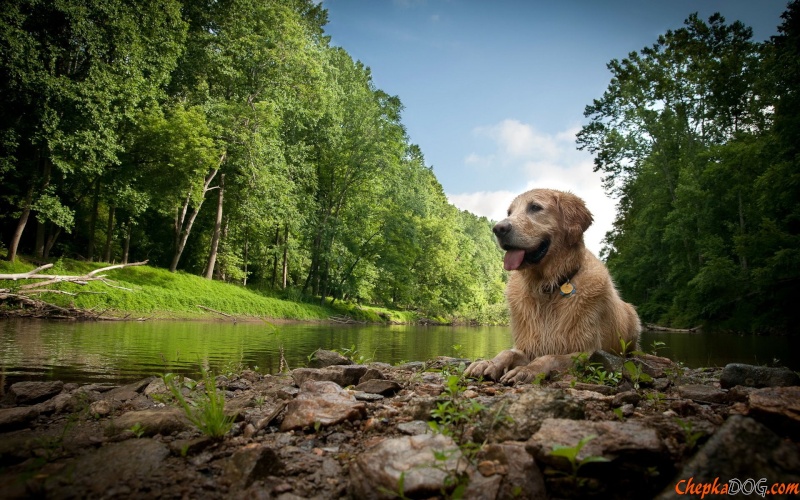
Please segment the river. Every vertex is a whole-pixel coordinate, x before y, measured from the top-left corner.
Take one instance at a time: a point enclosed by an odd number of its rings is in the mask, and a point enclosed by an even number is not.
[[[196,375],[202,367],[218,373],[232,372],[247,367],[266,373],[276,373],[280,369],[281,351],[288,368],[306,366],[310,356],[317,348],[347,350],[357,359],[395,364],[405,361],[423,361],[440,355],[466,358],[489,357],[512,344],[508,327],[457,327],[360,325],[350,326],[310,323],[273,324],[264,322],[231,323],[227,322],[63,322],[32,320],[0,320],[0,380],[6,384],[21,380],[61,380],[65,382],[109,382],[118,383],[169,372]],[[684,363],[689,367],[722,366],[730,362],[769,364],[775,359],[795,370],[800,370],[800,361],[795,354],[800,346],[800,338],[645,332],[640,343],[643,351],[652,351],[654,340],[666,343],[659,354]]]

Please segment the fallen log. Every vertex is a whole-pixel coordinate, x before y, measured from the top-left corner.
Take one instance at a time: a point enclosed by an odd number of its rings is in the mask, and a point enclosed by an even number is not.
[[[649,323],[644,323],[644,329],[650,331],[655,331],[671,333],[699,333],[702,331],[700,326],[687,329],[682,329],[666,327],[653,324]]]

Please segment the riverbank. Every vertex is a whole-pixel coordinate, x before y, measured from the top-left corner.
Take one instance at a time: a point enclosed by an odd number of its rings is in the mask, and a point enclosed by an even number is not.
[[[218,281],[209,280],[179,271],[172,274],[165,269],[143,265],[110,270],[101,274],[108,276],[106,280],[89,281],[84,284],[70,283],[55,283],[48,286],[54,292],[36,294],[37,299],[65,310],[81,310],[86,319],[97,318],[137,320],[169,319],[173,320],[218,319],[244,321],[275,320],[325,321],[409,324],[424,322],[435,324],[448,324],[450,319],[425,316],[413,311],[400,311],[327,299],[323,305],[319,298],[309,298],[290,291],[271,294],[267,292]],[[83,275],[109,265],[62,259],[44,274]],[[0,299],[0,315],[60,316],[62,311],[28,305],[23,307],[9,300],[4,304]],[[34,264],[19,260],[15,264],[0,260],[0,274],[25,273],[35,268]],[[0,289],[13,293],[33,280],[0,280]]]
[[[448,358],[393,366],[377,363],[357,365],[332,352],[318,352],[311,360],[312,366],[277,375],[265,375],[248,370],[203,381],[183,381],[169,389],[161,378],[150,378],[125,386],[64,384],[57,381],[14,384],[7,389],[0,414],[0,487],[6,499],[39,496],[58,498],[123,496],[127,498],[428,498],[676,498],[701,484],[736,485],[752,479],[752,484],[782,487],[800,483],[800,384],[796,373],[785,369],[730,364],[723,369],[688,369],[653,355],[627,359],[601,353],[556,379],[514,388],[486,381],[464,380],[459,374],[467,360]],[[213,438],[210,423],[224,424],[209,401],[220,400],[231,426]],[[205,413],[181,409],[180,400],[194,401]]]

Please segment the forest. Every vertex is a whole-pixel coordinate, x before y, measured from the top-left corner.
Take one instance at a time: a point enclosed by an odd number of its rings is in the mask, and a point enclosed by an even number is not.
[[[418,146],[410,143],[401,121],[402,102],[374,86],[369,69],[330,42],[324,31],[327,11],[313,0],[95,0],[21,1],[9,4],[0,15],[0,184],[0,247],[12,262],[21,251],[40,262],[65,257],[90,261],[123,262],[148,259],[152,265],[231,282],[291,299],[348,300],[476,321],[502,321],[504,313],[502,257],[493,240],[490,221],[452,207]]]
[[[705,21],[692,14],[682,28],[665,32],[654,45],[607,64],[613,77],[603,95],[585,108],[588,122],[577,135],[578,147],[595,154],[595,171],[603,172],[606,191],[620,200],[614,227],[606,236],[603,255],[625,299],[635,304],[644,321],[679,327],[707,325],[723,330],[758,333],[797,333],[800,314],[794,294],[800,281],[800,76],[800,1],[790,2],[774,37],[762,44],[752,41],[752,30],[740,22],[728,23],[718,14]]]
[[[482,322],[502,321],[505,277],[489,221],[451,206],[419,147],[411,143],[402,125],[402,102],[375,87],[368,69],[325,35],[326,10],[314,0],[21,0],[8,4],[0,14],[0,253],[13,262],[21,253],[40,263],[64,257],[113,263],[148,259],[151,265],[233,283],[291,299],[354,301]],[[643,321],[676,327],[712,326],[719,329],[757,333],[796,333],[800,316],[792,296],[800,278],[800,1],[789,3],[775,38],[756,43],[748,26],[715,15],[706,20],[690,14],[683,27],[664,33],[653,45],[607,64],[612,77],[604,94],[586,107],[586,123],[577,136],[577,147],[592,153],[608,194],[619,200],[617,216],[602,253],[624,298],[636,305]]]

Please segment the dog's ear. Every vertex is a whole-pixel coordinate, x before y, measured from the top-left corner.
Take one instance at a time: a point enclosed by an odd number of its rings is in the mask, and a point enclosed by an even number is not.
[[[583,234],[593,222],[593,218],[582,199],[570,193],[560,193],[557,199],[560,212],[561,212],[566,230],[566,240],[569,245],[573,245],[577,243],[581,240]]]

